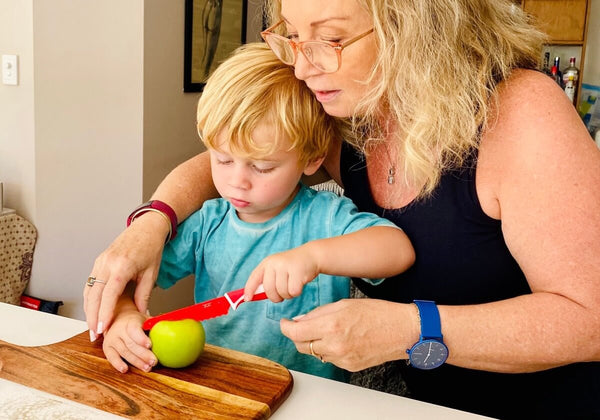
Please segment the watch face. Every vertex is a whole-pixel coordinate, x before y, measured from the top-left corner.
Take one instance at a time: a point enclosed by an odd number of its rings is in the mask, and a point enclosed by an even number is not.
[[[424,340],[414,345],[409,354],[410,363],[415,367],[421,369],[432,369],[438,367],[444,363],[448,356],[448,349],[445,344],[436,340],[431,339],[427,340]]]

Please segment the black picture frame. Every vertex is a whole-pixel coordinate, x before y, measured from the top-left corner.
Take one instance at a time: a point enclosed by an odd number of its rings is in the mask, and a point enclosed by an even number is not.
[[[236,48],[246,42],[246,32],[248,7],[247,0],[185,0],[184,69],[184,92],[202,92],[207,79],[216,66]]]

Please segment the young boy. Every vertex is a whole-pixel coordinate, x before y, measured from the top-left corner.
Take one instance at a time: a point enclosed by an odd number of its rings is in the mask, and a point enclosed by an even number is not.
[[[347,372],[315,357],[299,353],[292,342],[280,333],[279,320],[302,315],[321,305],[349,297],[350,277],[371,278],[374,283],[406,269],[414,262],[414,251],[406,235],[395,225],[370,213],[359,213],[350,200],[328,192],[317,192],[300,183],[301,176],[314,174],[324,160],[331,138],[339,134],[334,120],[326,114],[305,84],[294,76],[293,68],[281,63],[266,45],[257,43],[243,45],[212,74],[199,101],[197,114],[199,134],[210,153],[213,182],[222,198],[208,201],[180,225],[178,236],[165,246],[157,284],[164,289],[190,274],[195,274],[195,301],[200,302],[243,287],[249,279],[247,291],[253,291],[261,282],[270,299],[241,305],[235,312],[203,322],[207,343],[238,350],[268,358],[292,369],[338,380],[347,380]],[[141,369],[148,370],[157,362],[149,349],[149,339],[140,331],[144,317],[136,311],[129,297],[121,299],[114,322],[104,337],[104,350],[108,360],[120,371],[128,369],[121,356]]]

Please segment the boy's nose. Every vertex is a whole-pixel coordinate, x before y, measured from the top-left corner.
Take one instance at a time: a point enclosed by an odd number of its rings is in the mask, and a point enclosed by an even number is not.
[[[247,168],[246,168],[241,165],[235,168],[229,180],[229,183],[232,187],[242,189],[248,189],[250,185],[249,178],[247,174]]]

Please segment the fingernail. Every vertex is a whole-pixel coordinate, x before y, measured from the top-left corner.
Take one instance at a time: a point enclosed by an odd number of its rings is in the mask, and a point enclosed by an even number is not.
[[[305,314],[301,314],[301,315],[296,316],[291,319],[295,321],[299,320],[305,316]]]
[[[100,321],[99,323],[98,321],[97,328],[97,334],[102,334],[103,332],[103,328],[104,326],[102,321]]]
[[[92,342],[96,341],[97,337],[93,330],[90,329],[89,332],[90,337],[90,341]]]
[[[147,316],[150,316],[151,315],[149,309],[146,309],[146,312],[145,312]]]
[[[151,362],[151,366],[156,366],[158,362],[156,359],[152,359]]]
[[[151,366],[147,364],[143,366],[143,370],[147,372],[149,371],[151,367],[149,367]]]

